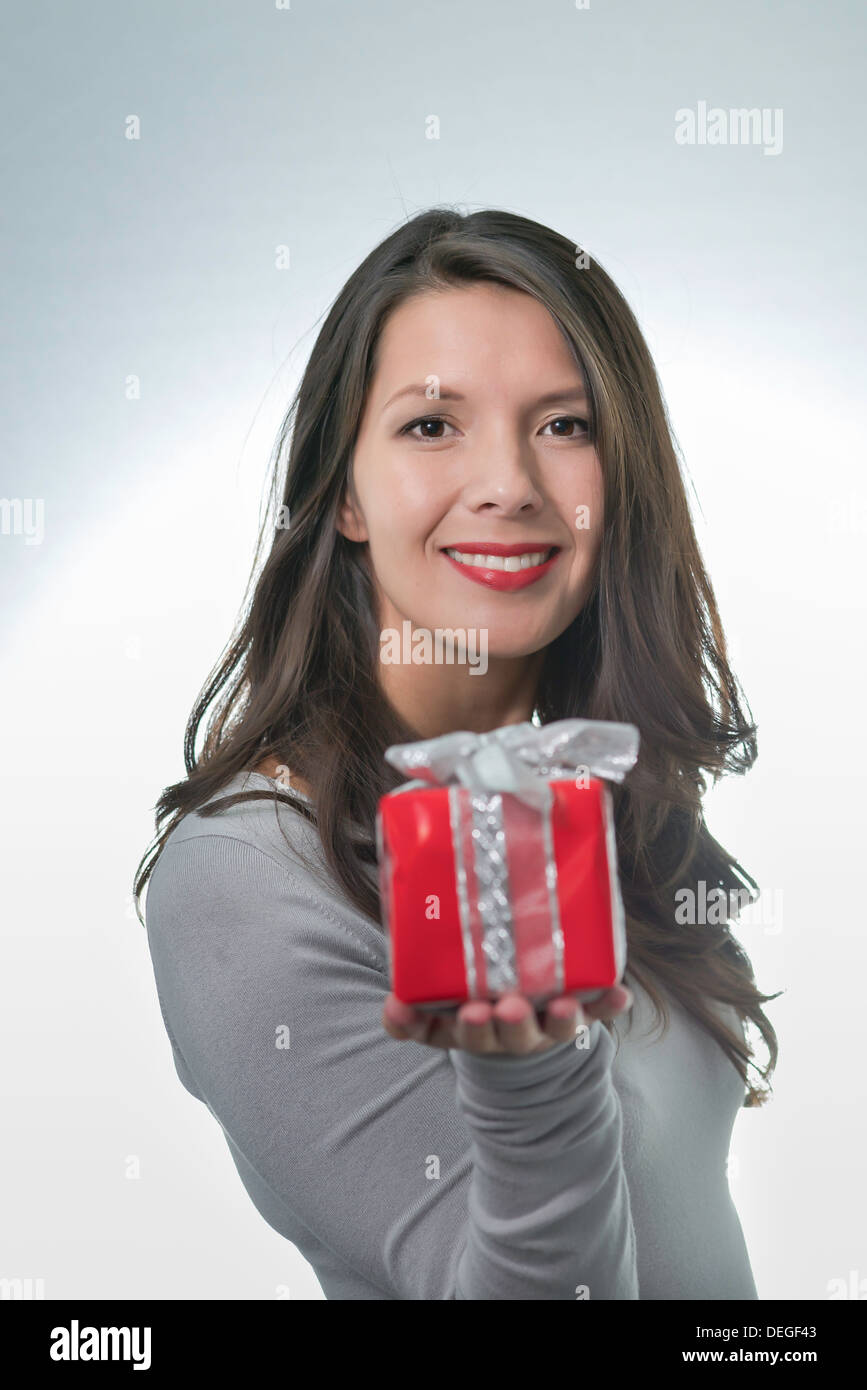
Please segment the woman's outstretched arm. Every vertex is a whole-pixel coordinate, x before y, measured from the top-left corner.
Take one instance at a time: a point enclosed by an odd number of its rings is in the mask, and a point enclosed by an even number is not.
[[[478,1056],[394,1039],[382,1026],[382,1009],[390,987],[380,960],[322,900],[313,877],[287,868],[254,844],[218,832],[168,843],[149,885],[146,913],[149,941],[163,1017],[186,1074],[246,1161],[299,1223],[387,1299],[638,1299],[635,1239],[621,1148],[622,1112],[611,1074],[614,1042],[600,1022],[591,1023],[587,1048],[568,1042],[528,1056]]]

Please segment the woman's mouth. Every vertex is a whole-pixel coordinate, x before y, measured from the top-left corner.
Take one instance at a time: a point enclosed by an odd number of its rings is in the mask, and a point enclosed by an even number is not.
[[[452,565],[467,578],[493,589],[509,591],[525,588],[541,579],[556,561],[561,548],[553,545],[544,546],[491,544],[489,549],[481,542],[457,547],[443,547],[442,552]]]

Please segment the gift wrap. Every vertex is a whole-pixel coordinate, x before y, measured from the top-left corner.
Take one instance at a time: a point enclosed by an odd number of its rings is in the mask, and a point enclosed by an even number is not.
[[[517,724],[483,734],[461,731],[430,740],[391,746],[384,756],[412,779],[379,800],[377,838],[382,911],[387,933],[391,990],[400,1000],[424,1009],[453,1009],[471,998],[492,1000],[516,990],[538,1006],[567,991],[587,999],[619,981],[625,964],[626,942],[609,780],[621,781],[637,759],[639,733],[633,725],[570,718],[547,725]]]

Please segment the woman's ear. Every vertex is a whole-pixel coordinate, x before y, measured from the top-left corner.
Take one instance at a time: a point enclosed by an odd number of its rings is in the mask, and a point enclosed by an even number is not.
[[[361,542],[369,540],[361,510],[353,494],[354,490],[349,482],[339,511],[336,525],[338,529],[348,540]]]

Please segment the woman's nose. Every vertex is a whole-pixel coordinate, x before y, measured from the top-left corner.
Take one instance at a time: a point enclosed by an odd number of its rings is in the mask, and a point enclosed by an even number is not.
[[[502,431],[496,438],[479,444],[468,464],[468,476],[464,500],[472,509],[493,508],[511,515],[526,510],[538,510],[544,502],[539,484],[537,464],[529,445],[522,441],[506,437]]]

